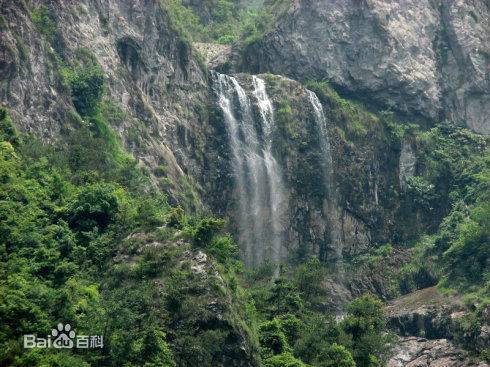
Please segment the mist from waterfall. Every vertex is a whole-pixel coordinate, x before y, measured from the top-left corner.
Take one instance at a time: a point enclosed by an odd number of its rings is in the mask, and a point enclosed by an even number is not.
[[[284,239],[284,216],[287,206],[284,184],[282,178],[281,169],[272,152],[272,143],[274,124],[274,112],[273,105],[267,94],[265,82],[257,77],[253,77],[253,89],[254,104],[249,96],[234,77],[217,73],[213,73],[215,89],[218,97],[218,103],[222,111],[228,135],[232,158],[231,162],[234,174],[235,194],[237,205],[235,212],[238,234],[238,240],[244,252],[245,262],[248,266],[256,266],[268,259],[275,264],[279,264],[285,255],[282,250]],[[258,109],[259,121],[255,121],[253,110],[254,105]]]
[[[315,118],[315,122],[319,132],[319,141],[322,154],[322,158],[321,162],[322,166],[325,188],[326,205],[324,205],[324,211],[328,218],[330,233],[330,241],[329,246],[335,250],[335,257],[337,261],[341,261],[342,257],[342,243],[340,223],[340,216],[338,211],[337,198],[334,181],[333,161],[330,140],[327,128],[327,123],[322,105],[316,94],[313,91],[307,90],[310,102],[313,108]]]

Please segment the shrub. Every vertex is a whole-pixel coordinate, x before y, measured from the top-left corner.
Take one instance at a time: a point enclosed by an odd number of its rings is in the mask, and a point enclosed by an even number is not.
[[[279,317],[279,321],[281,329],[284,333],[288,341],[289,345],[294,345],[299,336],[300,331],[301,327],[301,320],[294,315],[290,314],[286,314]]]
[[[322,351],[318,357],[317,367],[355,367],[356,365],[353,358],[351,354],[344,346],[334,343]]]
[[[182,229],[185,224],[186,218],[184,210],[180,207],[175,207],[170,210],[170,211],[167,217],[167,225],[172,228],[181,229]]]
[[[417,176],[407,177],[406,183],[407,187],[407,194],[413,202],[419,206],[427,211],[433,210],[434,203],[437,198],[435,191],[435,186],[431,183],[426,180],[422,177]]]
[[[298,135],[297,129],[298,125],[294,118],[292,109],[290,101],[285,99],[280,102],[279,107],[276,112],[276,120],[277,124],[282,131],[291,139],[297,139]]]
[[[81,231],[91,231],[96,227],[102,230],[106,229],[114,220],[119,207],[117,198],[114,192],[114,186],[106,184],[95,184],[95,185],[84,187],[73,202],[69,206],[67,213],[69,223],[72,228]]]
[[[302,312],[303,308],[303,301],[296,287],[284,278],[280,277],[274,281],[274,285],[271,290],[271,294],[268,300],[267,300],[271,315],[298,314]]]
[[[57,29],[57,26],[55,21],[50,13],[49,9],[44,5],[38,7],[31,11],[31,17],[32,21],[35,25],[39,32],[45,36],[51,41]]]
[[[312,305],[315,305],[318,301],[319,297],[322,293],[322,281],[325,275],[325,271],[323,266],[318,259],[315,257],[298,266],[294,279],[298,289],[302,294],[303,298]]]
[[[193,245],[196,247],[204,248],[208,246],[211,242],[215,235],[223,228],[225,223],[222,219],[210,218],[205,218],[198,224],[193,237]]]
[[[149,328],[143,332],[142,338],[138,340],[136,348],[137,358],[143,365],[150,367],[172,367],[176,366],[172,353],[165,340],[165,333],[158,329]]]
[[[99,65],[95,64],[90,64],[77,67],[73,70],[65,70],[65,76],[67,77],[71,90],[73,103],[77,111],[81,116],[85,117],[93,115],[96,112],[102,97],[104,89],[104,75]]]
[[[385,329],[386,323],[382,302],[370,295],[366,295],[355,300],[349,305],[347,317],[343,320],[342,325],[346,333],[352,336],[352,350],[355,362],[358,367],[372,367],[377,366],[380,357],[385,350],[385,346],[387,342],[387,337],[383,335]]]
[[[259,339],[261,350],[261,355],[266,356],[278,355],[291,350],[288,344],[287,339],[284,333],[281,328],[280,322],[276,319],[272,319],[274,320],[263,322],[259,327]]]
[[[227,235],[222,236],[216,236],[206,248],[206,252],[213,256],[222,263],[225,263],[233,259],[237,260],[239,251],[238,246],[234,242],[231,236]]]
[[[349,345],[350,339],[339,324],[331,317],[327,317],[320,314],[313,314],[305,319],[303,322],[299,337],[295,344],[295,354],[307,363],[314,363],[323,350],[324,350],[334,343]]]
[[[471,213],[471,217],[467,219],[458,226],[456,233],[456,239],[452,242],[450,247],[444,254],[444,259],[446,266],[446,270],[449,275],[450,280],[460,283],[481,283],[486,276],[490,275],[490,262],[489,258],[490,240],[490,203],[485,202],[474,208]]]
[[[235,35],[228,34],[226,35],[220,36],[217,40],[218,43],[223,44],[230,44],[236,41],[238,37]]]
[[[14,125],[6,109],[0,107],[0,141],[5,141],[15,145],[17,144],[19,139],[17,130]]]

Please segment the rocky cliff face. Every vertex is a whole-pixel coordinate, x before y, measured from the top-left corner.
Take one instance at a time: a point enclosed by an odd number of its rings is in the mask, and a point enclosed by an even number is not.
[[[423,366],[426,367],[486,367],[489,365],[482,362],[472,362],[467,353],[456,346],[446,339],[429,340],[424,338],[410,337],[398,339],[397,345],[394,349],[394,356],[388,360],[387,367]]]
[[[416,172],[416,153],[410,142],[396,142],[381,117],[342,99],[327,86],[311,84],[311,92],[299,83],[284,77],[269,75],[235,77],[236,85],[226,85],[231,114],[239,128],[234,138],[223,112],[216,84],[195,56],[195,51],[177,32],[166,9],[157,1],[136,3],[124,1],[67,3],[38,1],[26,6],[21,2],[7,2],[2,9],[2,79],[0,93],[2,100],[21,130],[36,134],[47,142],[63,142],[67,133],[81,124],[63,76],[63,68],[76,64],[81,55],[91,55],[101,67],[106,78],[108,106],[121,111],[123,117],[111,122],[127,149],[153,173],[154,182],[182,205],[198,198],[216,214],[232,218],[231,225],[242,238],[241,243],[252,264],[274,258],[278,261],[311,254],[332,262],[354,257],[373,244],[392,240],[397,230],[396,219],[399,203],[395,198],[403,191],[405,179]],[[441,21],[444,7],[433,9],[433,13],[411,12],[400,5],[381,7],[381,3],[355,4],[350,8],[343,2],[298,2],[279,23],[277,30],[245,49],[244,58],[252,69],[268,69],[302,78],[329,76],[335,84],[359,91],[371,91],[369,97],[386,102],[405,112],[435,117],[434,106],[442,107],[435,71],[431,75],[430,58],[421,57],[428,50],[420,45],[419,63],[406,61],[417,50],[408,47],[394,59],[382,55],[388,44],[395,53],[398,37],[409,37],[389,22],[407,21],[413,31],[428,19]],[[272,243],[272,237],[280,240],[262,253],[261,242]],[[35,15],[43,8],[48,15],[43,24]],[[479,50],[474,58],[476,76],[480,67]],[[423,32],[433,35],[437,28],[434,24]],[[409,69],[395,73],[397,63]],[[401,83],[394,76],[413,79]],[[297,32],[299,25],[305,26],[306,32]],[[475,33],[483,23],[483,18],[475,26]],[[250,125],[248,131],[241,131],[245,123]],[[325,19],[330,19],[330,27],[325,28]],[[298,50],[307,56],[298,59]],[[327,42],[330,48],[317,47]],[[241,198],[239,191],[249,194]]]
[[[124,115],[111,123],[128,151],[153,172],[154,184],[185,206],[187,194],[215,214],[230,219],[230,228],[241,246],[244,261],[253,267],[269,259],[276,264],[314,256],[339,268],[380,244],[399,239],[423,222],[415,209],[400,221],[403,194],[409,178],[417,174],[419,153],[414,138],[398,137],[384,114],[369,112],[365,107],[340,97],[327,83],[311,82],[327,79],[342,92],[363,101],[378,110],[388,108],[409,119],[431,123],[438,120],[455,121],[483,134],[490,134],[488,58],[488,6],[483,0],[464,1],[295,0],[266,37],[245,47],[234,60],[236,69],[256,73],[226,75],[206,71],[191,45],[176,30],[161,1],[92,0],[76,2],[56,1],[4,1],[0,22],[0,99],[20,129],[39,136],[46,143],[63,144],[67,134],[84,123],[76,111],[62,69],[75,65],[82,55],[91,55],[101,67],[105,76],[107,105]],[[427,341],[419,324],[431,324],[439,315],[413,312],[392,315],[391,324],[405,338],[390,365],[458,365],[467,356],[444,339],[444,332]],[[389,287],[393,269],[408,262],[410,254],[402,250],[374,267],[362,265],[348,277],[341,271],[323,284],[331,303],[324,308],[342,313],[342,306],[353,297],[370,291],[388,300],[394,295]],[[254,366],[260,363],[244,328],[222,317],[233,312],[231,298],[222,303],[210,285],[203,286],[203,301],[210,312],[209,319],[230,333],[230,342],[221,365]],[[217,281],[224,289],[226,285],[202,252],[192,250],[173,260],[187,262],[198,279]],[[227,62],[221,58],[228,48],[212,48],[212,67]],[[127,262],[131,255],[120,253],[114,262]],[[47,11],[48,17],[35,20],[39,10]],[[398,222],[409,222],[405,229]],[[159,243],[147,246],[166,247]]]
[[[310,0],[292,1],[287,12],[280,17],[275,27],[259,41],[248,45],[244,50],[238,63],[240,69],[255,72],[270,72],[282,74],[301,80],[317,79],[322,80],[327,79],[348,93],[383,108],[389,108],[413,119],[421,118],[428,121],[451,121],[467,126],[478,133],[490,134],[489,107],[490,103],[488,66],[489,62],[489,12],[488,3],[484,1],[399,1],[369,0],[364,1]]]
[[[179,178],[185,175],[200,177],[197,154],[201,143],[197,138],[205,116],[207,93],[207,76],[194,56],[191,45],[183,39],[173,27],[168,14],[158,1],[95,1],[75,2],[57,1],[45,2],[41,1],[31,2],[28,9],[24,2],[8,1],[2,4],[1,66],[2,78],[0,89],[0,97],[21,130],[35,134],[48,142],[61,141],[66,132],[77,127],[78,123],[69,92],[64,85],[60,70],[65,65],[71,65],[84,52],[93,55],[102,68],[106,78],[108,97],[113,105],[122,110],[125,116],[115,127],[126,148],[150,169],[163,165],[174,182],[165,188],[175,193],[181,188]],[[36,12],[45,11],[37,25],[33,20]]]
[[[397,172],[399,152],[386,141],[387,130],[377,117],[351,105],[359,121],[358,132],[351,131],[349,109],[333,94],[327,94],[320,88],[317,94],[291,79],[270,74],[253,76],[243,74],[232,76],[215,74],[213,86],[218,103],[212,114],[210,139],[205,153],[207,166],[205,179],[210,202],[216,212],[233,219],[232,225],[238,234],[248,264],[257,265],[268,259],[276,263],[316,254],[325,262],[335,263],[362,253],[373,243],[388,239],[392,234],[392,218],[397,208],[391,204],[390,196],[399,188]]]
[[[387,309],[390,327],[400,336],[397,340],[393,349],[393,355],[386,365],[390,367],[405,366],[482,366],[489,366],[483,362],[472,361],[467,352],[458,347],[454,341],[455,331],[458,327],[458,322],[468,313],[458,296],[443,295],[439,293],[435,287],[430,287],[399,298],[389,303]],[[475,350],[488,343],[488,329],[484,327],[478,331],[479,336],[476,340]]]

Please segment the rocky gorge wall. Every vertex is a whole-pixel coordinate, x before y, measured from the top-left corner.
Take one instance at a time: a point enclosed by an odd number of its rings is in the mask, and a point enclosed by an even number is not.
[[[438,119],[463,123],[477,132],[488,133],[488,32],[488,8],[483,2],[427,2],[337,1],[293,1],[288,15],[278,20],[277,27],[258,42],[247,45],[234,67],[259,74],[220,74],[206,69],[193,47],[175,27],[169,14],[159,1],[95,0],[76,2],[60,1],[3,2],[0,23],[0,99],[21,131],[34,134],[48,145],[68,144],[66,137],[86,123],[76,110],[64,73],[87,57],[95,59],[104,74],[105,87],[104,108],[111,110],[110,127],[116,131],[125,148],[150,172],[154,185],[168,194],[173,204],[186,206],[228,219],[229,228],[241,247],[242,259],[253,268],[269,260],[274,263],[299,263],[312,255],[334,268],[335,276],[325,278],[320,286],[327,294],[321,310],[342,313],[345,302],[368,291],[387,300],[396,294],[389,288],[391,271],[410,261],[409,250],[384,256],[376,268],[356,269],[356,260],[382,243],[403,241],[438,224],[444,212],[430,213],[431,223],[419,213],[418,203],[404,208],[409,178],[420,173],[421,146],[417,136],[396,132],[411,126],[398,124],[390,114],[379,113],[379,109],[392,108],[398,115],[430,125]],[[239,365],[258,365],[255,348],[247,339],[247,330],[230,323],[237,338],[229,353],[235,361],[250,356]],[[371,109],[338,95],[332,86],[348,95],[364,101]],[[206,306],[213,305],[214,294],[206,287]],[[195,268],[208,263],[199,251]],[[417,341],[416,358],[427,341]],[[39,18],[39,9],[46,9],[48,16]],[[349,263],[348,274],[342,273],[344,263]],[[221,315],[211,307],[210,315]]]
[[[201,206],[217,215],[231,218],[230,227],[238,236],[247,263],[256,265],[268,259],[280,262],[316,255],[325,262],[336,263],[345,258],[353,258],[375,244],[392,240],[397,229],[395,220],[400,204],[396,199],[403,190],[404,180],[415,173],[415,153],[410,150],[411,144],[403,144],[393,137],[383,118],[341,98],[327,85],[312,83],[309,90],[299,83],[284,77],[268,74],[256,77],[244,74],[227,77],[229,111],[238,128],[234,136],[224,115],[216,80],[200,61],[200,57],[174,26],[169,13],[159,2],[95,1],[80,2],[39,1],[26,5],[22,2],[7,2],[2,9],[2,79],[0,91],[3,106],[7,107],[20,129],[40,137],[44,142],[65,144],[67,136],[84,123],[77,114],[64,73],[66,68],[75,68],[80,58],[93,57],[103,70],[106,88],[105,106],[117,116],[109,121],[127,149],[151,172],[154,184],[167,193],[174,202],[195,210]],[[44,23],[36,21],[36,13],[44,9]],[[285,58],[282,68],[295,66]],[[301,6],[289,17],[301,16]]]
[[[268,259],[276,262],[295,261],[313,255],[328,263],[339,264],[343,259],[352,258],[368,250],[372,245],[392,240],[395,227],[394,218],[399,207],[392,199],[402,191],[399,175],[413,175],[413,170],[405,168],[405,154],[399,167],[401,143],[393,140],[385,123],[379,117],[343,100],[326,85],[311,85],[317,93],[288,78],[269,74],[254,76],[243,74],[229,76],[215,73],[213,84],[218,103],[211,115],[212,130],[206,152],[206,176],[208,200],[216,213],[229,218],[243,248],[244,257],[249,265],[257,265]]]
[[[11,3],[4,9],[3,68],[7,77],[2,80],[2,100],[21,129],[34,134],[48,142],[63,141],[65,135],[79,124],[68,90],[64,84],[61,69],[78,58],[81,50],[91,53],[100,65],[107,79],[108,100],[126,115],[112,126],[117,131],[125,146],[150,170],[156,170],[155,183],[178,198],[180,192],[187,190],[182,180],[189,180],[202,195],[204,204],[217,214],[234,218],[233,228],[238,229],[238,213],[247,212],[258,223],[265,221],[260,230],[258,225],[242,226],[242,233],[258,232],[255,241],[248,234],[249,257],[255,257],[255,264],[275,257],[277,262],[313,253],[326,261],[334,262],[365,250],[370,243],[390,239],[390,229],[386,228],[385,214],[393,216],[383,209],[388,206],[389,184],[394,184],[396,173],[384,174],[392,165],[378,161],[386,142],[380,142],[375,147],[368,135],[363,142],[347,143],[341,137],[350,117],[346,115],[343,128],[337,114],[343,110],[333,98],[320,99],[296,82],[282,77],[262,76],[271,115],[269,161],[281,169],[275,173],[275,182],[269,182],[271,175],[264,175],[261,180],[242,182],[248,190],[255,190],[255,209],[240,207],[234,198],[238,197],[230,165],[234,161],[227,156],[229,135],[225,126],[213,123],[213,117],[220,121],[222,112],[217,110],[218,100],[208,75],[193,55],[192,46],[177,37],[167,13],[156,2],[138,4],[121,1],[98,3],[93,1],[84,3],[51,2],[47,9],[57,24],[50,33],[38,38],[39,30],[30,19],[29,10],[20,3]],[[252,77],[243,75],[238,78],[248,99],[253,125],[263,120]],[[272,185],[268,195],[282,191],[281,208],[264,204],[266,185]],[[261,244],[268,235],[267,243],[276,242],[275,248],[285,247],[280,253],[261,255]],[[383,127],[373,124],[371,135],[378,136]],[[283,211],[270,223],[266,222],[272,211]],[[261,140],[264,126],[255,126]],[[44,3],[31,4],[34,10]],[[160,179],[158,169],[166,169]],[[251,246],[256,246],[255,254],[251,255]],[[366,187],[360,187],[357,182],[365,182]],[[271,235],[266,228],[276,228]],[[206,123],[211,114],[211,124]],[[368,151],[361,152],[363,145]]]
[[[160,167],[171,180],[161,181],[154,177],[155,184],[177,196],[177,192],[185,190],[182,184],[182,177],[187,176],[196,186],[201,171],[198,156],[202,126],[206,118],[205,109],[208,94],[207,75],[196,59],[191,46],[173,26],[169,15],[158,1],[32,1],[28,6],[22,1],[7,1],[2,3],[1,56],[1,72],[0,97],[3,105],[9,109],[14,120],[22,131],[32,133],[46,142],[63,142],[69,132],[81,125],[62,74],[63,67],[72,67],[83,53],[94,57],[103,70],[107,92],[107,104],[122,114],[122,118],[112,124],[128,150],[134,154],[140,163],[152,170]],[[40,19],[36,25],[33,19],[37,11]]]
[[[373,0],[360,1],[326,0],[301,0],[292,2],[286,6],[287,10],[262,38],[245,46],[243,51],[237,50],[235,63],[238,69],[253,72],[269,72],[286,75],[299,80],[328,80],[350,95],[377,105],[379,109],[389,108],[410,119],[424,120],[430,124],[434,121],[452,121],[483,134],[490,134],[489,105],[489,12],[488,3],[484,1],[454,1],[450,0],[430,1],[395,1]]]

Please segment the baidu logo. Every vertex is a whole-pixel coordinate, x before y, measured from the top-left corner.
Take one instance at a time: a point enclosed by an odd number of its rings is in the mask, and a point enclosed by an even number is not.
[[[58,323],[57,329],[52,329],[51,333],[54,338],[53,344],[54,348],[67,348],[72,349],[74,344],[73,340],[75,337],[75,332],[71,328],[70,324],[63,325],[62,323]]]
[[[51,334],[44,338],[38,337],[32,334],[24,335],[24,348],[41,348],[70,349],[75,348],[80,349],[99,348],[103,348],[103,337],[98,335],[76,335],[70,324],[65,324],[59,323],[56,328],[52,329]]]

